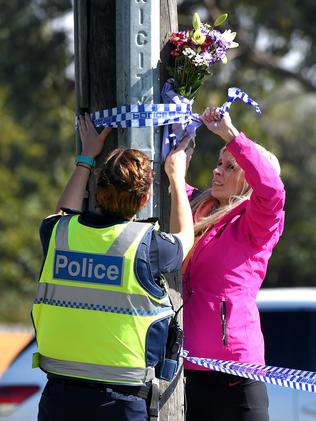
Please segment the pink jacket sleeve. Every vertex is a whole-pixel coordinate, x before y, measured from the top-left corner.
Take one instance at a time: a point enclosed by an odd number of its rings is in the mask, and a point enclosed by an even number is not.
[[[240,166],[245,172],[246,180],[253,190],[248,204],[246,210],[245,219],[245,227],[249,236],[254,243],[261,245],[273,237],[275,237],[275,242],[277,242],[283,230],[284,220],[284,213],[283,209],[285,201],[285,193],[284,186],[280,178],[272,164],[258,149],[253,142],[241,133],[227,144],[227,150],[233,155]]]
[[[199,189],[196,189],[196,188],[192,186],[187,183],[185,184],[186,188],[186,192],[189,200],[190,202],[192,198],[192,195],[195,194],[193,193]]]

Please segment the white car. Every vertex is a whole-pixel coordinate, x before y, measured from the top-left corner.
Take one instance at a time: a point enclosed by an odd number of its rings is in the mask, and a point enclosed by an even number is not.
[[[278,289],[263,289],[259,291],[257,303],[260,310],[262,330],[265,338],[265,356],[267,365],[305,370],[316,372],[316,288],[282,288]],[[270,421],[316,421],[316,393],[306,392],[268,384],[269,405]]]
[[[266,361],[267,365],[307,370],[316,372],[316,288],[283,288],[281,289],[263,289],[259,292],[257,301],[261,316],[262,329],[265,337],[266,351]],[[36,344],[34,338],[18,355],[6,371],[0,381],[0,421],[37,421],[37,406],[46,381],[46,375],[39,369],[31,369],[32,355],[36,350]],[[311,421],[316,420],[316,393],[305,392],[267,384],[270,404],[270,421]]]
[[[20,352],[11,363],[0,379],[0,421],[37,421],[38,404],[42,391],[46,383],[46,374],[39,369],[32,369],[32,355],[37,349],[35,339],[32,339]]]

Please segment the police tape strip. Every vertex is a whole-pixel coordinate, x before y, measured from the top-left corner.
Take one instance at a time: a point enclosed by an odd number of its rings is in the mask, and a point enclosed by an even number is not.
[[[190,103],[172,103],[168,104],[136,104],[119,106],[109,109],[94,112],[89,114],[95,127],[114,127],[112,128],[145,127],[159,126],[177,123],[182,124],[188,123],[198,118],[198,115],[192,112],[192,107]],[[258,103],[253,100],[243,91],[239,88],[233,87],[228,89],[228,99],[220,108],[220,113],[222,116],[229,111],[231,104],[237,100],[241,100],[249,105],[254,106],[257,113],[261,113]],[[78,125],[78,119],[76,119],[76,128]]]
[[[261,114],[261,112],[259,104],[251,98],[243,91],[239,88],[235,87],[232,87],[228,89],[228,99],[220,108],[220,115],[223,117],[225,113],[227,113],[229,110],[232,103],[238,100],[240,100],[244,102],[249,105],[253,106],[258,114]]]
[[[180,356],[188,361],[201,367],[207,368],[212,370],[247,378],[271,384],[298,390],[316,393],[316,373],[308,371],[287,368],[261,365],[228,361],[206,358],[202,358],[189,356],[188,351],[182,349]]]
[[[176,123],[182,124],[190,121],[192,114],[191,104],[179,103],[181,104],[136,104],[121,106],[114,108],[95,112],[90,114],[91,120],[96,127],[104,126],[108,126],[116,128],[141,127],[159,126]]]

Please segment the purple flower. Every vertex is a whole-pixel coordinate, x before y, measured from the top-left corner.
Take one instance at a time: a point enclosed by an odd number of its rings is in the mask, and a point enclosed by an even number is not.
[[[214,61],[213,54],[208,51],[204,51],[206,52],[201,52],[200,54],[208,65],[214,64]]]

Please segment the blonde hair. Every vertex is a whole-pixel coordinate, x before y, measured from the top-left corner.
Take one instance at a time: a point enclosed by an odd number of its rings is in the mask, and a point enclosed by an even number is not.
[[[276,155],[269,151],[264,147],[261,145],[257,143],[254,143],[259,151],[261,152],[263,156],[264,156],[269,160],[279,176],[281,175],[281,169],[280,164]]]
[[[191,206],[194,217],[194,230],[196,236],[200,236],[218,222],[225,215],[231,210],[250,197],[252,192],[252,189],[245,179],[243,185],[241,192],[239,194],[231,196],[228,204],[224,206],[220,206],[219,201],[211,195],[211,188],[209,188],[202,193],[196,198],[191,201]],[[279,176],[281,172],[281,170],[279,162],[276,156],[261,145],[254,143],[261,154],[269,160],[276,171]],[[220,150],[220,154],[226,150],[226,146]],[[241,168],[238,177],[242,174],[243,170]]]

